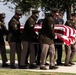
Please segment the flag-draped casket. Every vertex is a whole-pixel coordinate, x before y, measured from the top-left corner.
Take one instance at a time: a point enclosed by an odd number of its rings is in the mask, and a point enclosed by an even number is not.
[[[64,44],[68,45],[68,46],[75,43],[75,39],[76,31],[75,29],[65,25],[55,25],[54,29],[55,31],[56,38],[61,40]]]
[[[63,43],[64,44],[70,46],[72,43],[73,45],[75,41],[76,31],[75,29],[65,25],[56,25],[54,26],[55,34],[55,39],[58,39],[62,41]],[[35,29],[35,31],[38,35],[38,31],[42,28],[42,26],[37,24],[34,29]],[[21,30],[24,28],[22,27],[21,26],[22,29]]]

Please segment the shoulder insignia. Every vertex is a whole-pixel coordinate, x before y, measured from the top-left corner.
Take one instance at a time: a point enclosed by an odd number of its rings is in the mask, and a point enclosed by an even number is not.
[[[31,25],[32,28],[34,25]]]
[[[52,27],[55,25],[51,24],[51,28]]]
[[[15,26],[16,31],[18,28],[16,23]]]

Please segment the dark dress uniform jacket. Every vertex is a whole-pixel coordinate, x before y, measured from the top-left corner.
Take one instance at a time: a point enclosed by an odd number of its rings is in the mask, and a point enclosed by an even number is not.
[[[5,45],[4,39],[4,35],[7,35],[8,33],[8,31],[5,26],[5,23],[0,22],[0,45]]]
[[[22,31],[22,36],[21,37],[22,41],[34,42],[34,38],[38,37],[37,36],[37,33],[36,35],[34,28],[36,23],[34,22],[36,22],[34,18],[33,17],[32,15],[26,22],[24,28],[23,33]]]
[[[15,15],[9,22],[8,26],[9,32],[9,36],[11,36],[7,39],[10,39],[10,42],[17,42],[17,43],[21,42],[21,38],[20,40],[21,35],[20,28],[20,24],[19,20],[15,18]]]
[[[40,43],[45,44],[53,44],[54,42],[55,33],[54,32],[54,22],[53,18],[49,16],[50,17],[46,17],[43,22],[42,27],[42,28],[39,35],[40,41]]]

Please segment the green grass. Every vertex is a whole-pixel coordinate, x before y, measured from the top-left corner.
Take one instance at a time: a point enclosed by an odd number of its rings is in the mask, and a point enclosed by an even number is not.
[[[62,59],[63,63],[65,60],[65,53],[64,44],[63,47]],[[7,49],[7,58],[10,59],[10,51],[11,50]],[[76,53],[73,59],[73,62],[76,62]],[[17,55],[15,53],[15,58],[17,61]],[[47,61],[49,61],[49,57],[48,56]],[[0,55],[0,61],[1,59],[1,53]],[[56,55],[56,57],[57,57],[57,56]]]
[[[7,53],[7,59],[10,60],[10,55],[11,54]],[[15,58],[17,61],[17,54],[15,54]],[[2,58],[1,57],[1,53],[0,56],[0,61]]]
[[[63,47],[62,58],[63,63],[65,60],[65,55],[66,57],[65,53],[65,49],[63,44]],[[75,62],[76,62],[76,53],[72,61]],[[57,54],[56,52],[56,56],[57,58]],[[48,59],[46,60],[49,60],[49,56]]]
[[[63,73],[51,72],[36,72],[23,70],[17,69],[18,70],[8,69],[0,69],[0,75],[76,75],[76,74],[70,73]]]
[[[66,57],[65,52],[63,49],[62,59],[63,63],[65,60],[65,55]],[[76,62],[76,53],[72,61],[75,62]],[[49,62],[49,57],[47,59]]]

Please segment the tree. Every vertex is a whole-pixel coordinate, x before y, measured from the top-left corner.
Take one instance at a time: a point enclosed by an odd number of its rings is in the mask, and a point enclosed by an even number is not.
[[[71,17],[69,16],[71,13],[71,6],[75,4],[76,2],[76,0],[42,0],[42,8],[45,7],[45,10],[51,10],[52,8],[56,8],[61,9],[59,10],[65,12],[66,10],[67,14],[67,18]]]
[[[21,8],[23,12],[24,13],[28,12],[32,9],[38,9],[40,6],[41,0],[3,0],[7,2],[12,1],[10,2],[16,5],[16,8]]]
[[[41,7],[43,9],[41,10],[47,11],[53,9],[51,8],[56,8],[61,9],[59,10],[65,12],[66,10],[67,13],[67,17],[68,15],[67,19],[68,18],[71,16],[69,16],[71,13],[71,8],[72,4],[73,6],[76,4],[76,0],[11,0],[13,3],[16,3],[16,6],[21,8],[23,11],[24,12],[30,11],[31,8],[38,9],[36,8]],[[7,0],[9,1],[11,1],[9,0]]]

